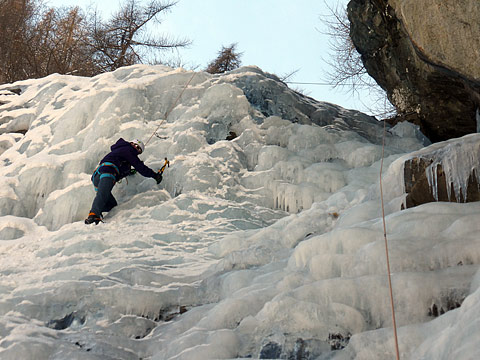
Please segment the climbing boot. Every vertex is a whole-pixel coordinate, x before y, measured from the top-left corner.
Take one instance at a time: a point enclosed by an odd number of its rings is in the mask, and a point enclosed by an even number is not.
[[[91,212],[88,217],[89,218],[85,219],[85,224],[90,224],[95,223],[96,225],[100,222],[103,222],[101,216],[96,215],[95,213]]]

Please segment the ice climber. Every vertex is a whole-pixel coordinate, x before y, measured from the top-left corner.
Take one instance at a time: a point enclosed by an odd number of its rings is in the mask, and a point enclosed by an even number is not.
[[[144,145],[142,141],[136,140],[128,142],[121,138],[111,147],[111,151],[102,159],[92,175],[92,181],[96,191],[97,192],[87,219],[85,219],[85,224],[97,224],[102,221],[102,213],[109,211],[118,204],[111,192],[116,182],[129,175],[133,175],[138,171],[142,176],[154,178],[158,185],[162,180],[162,174],[159,172],[155,172],[144,164],[138,157],[144,150]]]

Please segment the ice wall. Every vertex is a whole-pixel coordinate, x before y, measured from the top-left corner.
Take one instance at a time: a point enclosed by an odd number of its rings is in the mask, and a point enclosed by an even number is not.
[[[0,358],[84,359],[341,358],[373,359],[393,356],[378,186],[383,126],[366,115],[296,94],[272,75],[250,66],[220,76],[163,67],[136,65],[89,79],[57,75],[0,86],[0,259]],[[431,359],[443,351],[466,360],[472,353],[478,316],[473,305],[479,290],[471,284],[480,263],[478,229],[479,204],[430,204],[399,212],[403,196],[401,159],[422,148],[428,141],[411,125],[403,123],[387,130],[385,157],[386,214],[403,355]],[[114,187],[119,206],[106,216],[104,225],[86,227],[82,222],[95,195],[89,178],[98,161],[119,137],[148,139],[160,124],[141,158],[152,168],[160,168],[166,155],[171,162],[161,185],[137,175]],[[437,340],[448,325],[473,330],[455,340],[455,345]]]
[[[5,149],[2,155],[3,166],[1,174],[6,185],[1,198],[0,214],[34,218],[37,223],[53,230],[73,221],[80,221],[88,211],[91,199],[89,177],[100,158],[119,137],[147,139],[159,124],[164,124],[145,152],[144,160],[153,167],[161,165],[164,155],[175,160],[165,181],[165,187],[172,196],[187,191],[198,190],[235,200],[247,193],[256,192],[258,204],[294,213],[307,209],[316,201],[324,200],[339,189],[348,185],[346,174],[352,168],[369,166],[380,158],[380,145],[372,143],[356,132],[348,130],[346,119],[351,119],[352,127],[381,131],[381,127],[368,117],[363,124],[355,119],[353,111],[338,108],[330,119],[324,117],[325,126],[302,125],[276,116],[264,116],[247,98],[242,90],[234,84],[247,77],[249,86],[265,81],[257,68],[245,68],[225,76],[211,76],[204,73],[195,74],[161,67],[134,67],[95,77],[91,79],[54,75],[38,80],[3,86],[5,92],[10,89],[16,92],[2,95],[2,116],[0,120],[0,142]],[[288,89],[278,81],[273,84],[287,94]],[[232,143],[223,141],[232,134],[237,137]],[[417,141],[406,148],[415,149],[420,146]],[[167,119],[162,118],[173,105],[173,110]],[[184,89],[182,96],[177,103],[172,103]],[[318,112],[326,104],[316,103]],[[125,187],[117,189],[121,198]],[[18,131],[27,131],[19,138]],[[141,187],[148,187],[149,179]],[[183,88],[191,78],[190,86]],[[226,158],[232,161],[225,164]]]

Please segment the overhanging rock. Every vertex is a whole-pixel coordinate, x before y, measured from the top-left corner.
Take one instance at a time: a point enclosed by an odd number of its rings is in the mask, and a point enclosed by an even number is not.
[[[411,121],[421,126],[421,130],[432,142],[436,142],[462,136],[476,131],[475,111],[480,105],[480,66],[478,61],[480,44],[480,24],[478,20],[480,13],[480,2],[476,0],[453,1],[435,0],[350,0],[348,7],[348,13],[351,25],[350,35],[355,46],[361,55],[366,70],[387,93],[389,99],[398,110],[400,119]]]

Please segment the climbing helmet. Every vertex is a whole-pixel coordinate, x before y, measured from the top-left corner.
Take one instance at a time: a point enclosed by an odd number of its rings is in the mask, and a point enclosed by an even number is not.
[[[138,150],[140,154],[143,153],[144,149],[145,149],[145,145],[144,144],[141,140],[136,139],[132,141],[131,140],[131,144]]]

